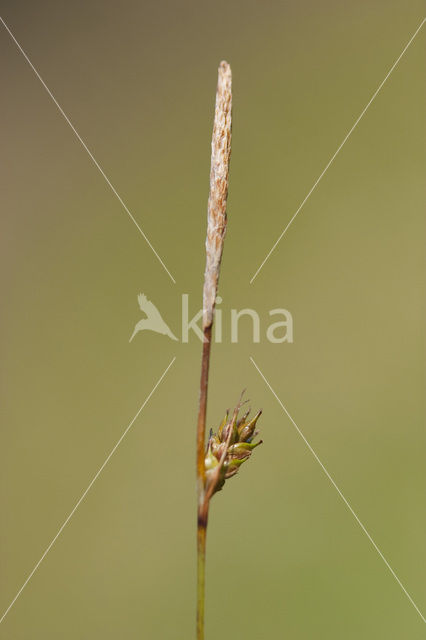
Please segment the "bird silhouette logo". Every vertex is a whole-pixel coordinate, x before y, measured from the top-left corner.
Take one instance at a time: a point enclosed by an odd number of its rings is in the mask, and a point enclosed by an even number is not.
[[[167,336],[173,340],[177,341],[178,339],[173,333],[169,327],[164,321],[160,313],[156,307],[144,294],[140,293],[138,296],[138,300],[139,306],[142,311],[147,317],[142,319],[136,324],[132,335],[129,341],[130,343],[139,331],[148,330],[156,332]]]

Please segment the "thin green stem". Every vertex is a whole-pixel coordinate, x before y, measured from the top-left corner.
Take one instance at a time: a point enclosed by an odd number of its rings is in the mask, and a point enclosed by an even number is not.
[[[206,539],[208,515],[209,501],[205,494],[205,435],[207,404],[209,367],[211,344],[211,326],[204,328],[204,338],[201,369],[199,410],[197,426],[197,491],[198,495],[197,526],[197,640],[204,640],[205,573],[206,555]]]
[[[204,339],[201,368],[200,393],[196,443],[197,449],[197,462],[198,524],[197,528],[198,566],[197,593],[197,640],[204,640],[204,610],[206,535],[210,494],[206,496],[205,445],[205,436],[211,339],[214,312],[226,226],[226,212],[231,144],[232,74],[229,64],[223,60],[219,65],[212,142],[210,185],[208,204],[206,243],[206,266],[204,275],[203,298],[203,335]]]
[[[197,532],[197,640],[204,640],[204,623],[205,601],[205,575],[206,551],[207,519],[203,520],[199,513]]]

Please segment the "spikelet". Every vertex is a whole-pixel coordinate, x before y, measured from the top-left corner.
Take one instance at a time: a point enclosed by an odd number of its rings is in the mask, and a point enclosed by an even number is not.
[[[211,430],[207,445],[205,458],[206,490],[211,496],[222,488],[226,480],[236,475],[241,465],[250,458],[252,452],[262,441],[252,442],[258,434],[256,430],[256,424],[262,412],[258,411],[254,417],[250,419],[248,410],[241,418],[238,418],[239,405],[230,418],[228,411],[215,435]]]

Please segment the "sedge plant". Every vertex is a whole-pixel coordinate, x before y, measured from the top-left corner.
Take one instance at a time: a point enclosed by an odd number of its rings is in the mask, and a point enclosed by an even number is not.
[[[234,476],[245,461],[249,459],[253,450],[261,441],[254,442],[257,435],[256,426],[261,410],[251,420],[248,411],[240,417],[239,413],[242,406],[242,395],[234,411],[226,413],[216,433],[211,431],[206,444],[205,438],[208,388],[212,330],[214,319],[214,313],[227,220],[226,210],[229,180],[229,168],[231,147],[232,95],[232,81],[231,68],[227,62],[223,61],[219,65],[212,141],[210,183],[207,217],[206,252],[206,262],[203,292],[203,343],[196,445],[197,449],[197,622],[197,640],[204,640],[205,575],[206,555],[206,539],[210,501],[213,495],[223,488],[226,480]]]

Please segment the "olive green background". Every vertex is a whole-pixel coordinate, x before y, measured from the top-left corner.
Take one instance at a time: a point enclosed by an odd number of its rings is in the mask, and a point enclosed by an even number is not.
[[[1,625],[0,637],[9,640],[189,639],[194,637],[195,565],[195,428],[201,343],[193,336],[187,345],[147,331],[127,343],[140,314],[135,296],[141,291],[154,301],[173,330],[180,335],[181,293],[188,293],[193,314],[200,308],[212,119],[217,66],[223,57],[233,65],[234,119],[228,231],[220,286],[225,339],[213,349],[208,422],[214,427],[245,386],[253,408],[262,407],[262,447],[213,502],[208,536],[207,639],[423,639],[424,623],[249,360],[251,354],[420,609],[425,611],[424,322],[424,60],[426,32],[423,28],[253,284],[249,280],[422,20],[423,2],[348,2],[217,2],[1,1],[2,16],[177,280],[173,284],[103,179],[4,28],[0,28],[2,167],[1,299],[1,611],[5,610],[172,358],[177,360]],[[294,320],[294,344],[271,344],[265,340],[269,309],[290,309]],[[255,308],[261,317],[262,343],[253,345],[249,321],[242,321],[239,344],[230,344],[229,309]]]

